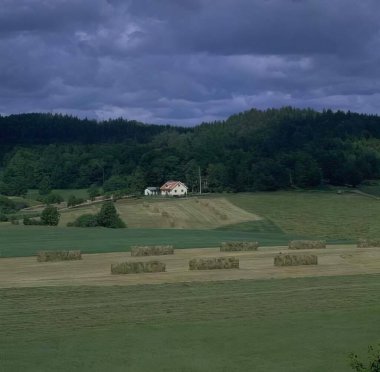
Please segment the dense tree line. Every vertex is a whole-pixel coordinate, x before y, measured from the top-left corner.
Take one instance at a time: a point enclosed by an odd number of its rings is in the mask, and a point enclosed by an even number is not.
[[[371,115],[326,111],[320,113],[312,110],[300,110],[287,107],[279,110],[252,110],[232,116],[224,122],[205,123],[195,127],[185,129],[176,127],[147,125],[124,120],[109,121],[99,123],[60,115],[38,114],[15,115],[0,118],[0,156],[2,168],[0,182],[0,192],[6,194],[23,194],[27,188],[38,188],[45,191],[54,188],[77,188],[103,186],[106,191],[124,189],[138,193],[146,186],[160,185],[169,179],[181,179],[195,192],[198,187],[198,172],[200,168],[209,191],[236,191],[273,190],[292,187],[315,187],[323,182],[338,185],[357,185],[367,179],[380,178],[380,117]]]

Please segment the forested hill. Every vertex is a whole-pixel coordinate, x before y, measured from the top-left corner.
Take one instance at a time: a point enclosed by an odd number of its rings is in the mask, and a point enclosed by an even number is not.
[[[86,119],[82,120],[75,117],[65,115],[53,114],[30,113],[30,114],[11,115],[6,117],[0,117],[0,145],[24,145],[72,143],[81,144],[108,143],[116,143],[129,140],[133,140],[139,142],[148,142],[153,136],[166,130],[168,130],[169,126],[152,125],[148,125],[135,121],[130,121],[122,119],[111,120],[100,122]]]
[[[0,118],[0,152],[2,168],[0,179],[0,192],[6,194],[23,194],[27,188],[37,188],[48,185],[53,188],[67,188],[88,187],[94,184],[102,186],[108,191],[123,189],[132,192],[140,191],[146,186],[157,186],[169,179],[182,179],[193,191],[197,188],[199,167],[210,191],[236,191],[269,190],[292,187],[314,187],[326,182],[338,185],[357,185],[364,180],[380,178],[380,116],[328,111],[320,112],[287,108],[263,111],[252,110],[232,116],[224,122],[205,123],[193,128],[147,125],[133,121],[116,120],[99,123],[61,115],[39,114],[14,115]]]

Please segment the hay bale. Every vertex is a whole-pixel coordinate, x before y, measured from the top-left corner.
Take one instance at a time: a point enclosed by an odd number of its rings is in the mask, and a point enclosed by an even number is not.
[[[41,251],[37,252],[37,261],[40,262],[65,261],[72,260],[80,260],[82,259],[81,252],[80,250],[71,250],[69,251]]]
[[[233,241],[229,242],[222,242],[221,245],[220,250],[221,252],[238,251],[257,251],[259,244],[258,242],[237,241]]]
[[[111,264],[111,274],[128,274],[145,273],[166,272],[166,264],[155,260],[154,261],[140,262],[126,262],[114,264]]]
[[[326,248],[326,242],[321,240],[294,240],[289,242],[289,249],[296,249],[294,250],[301,249],[322,249]]]
[[[202,270],[225,269],[239,269],[239,259],[235,257],[217,257],[215,258],[207,258],[193,259],[189,261],[189,270]]]
[[[318,263],[318,257],[315,255],[308,255],[296,254],[298,255],[284,254],[280,253],[274,257],[274,265],[277,266],[289,266],[310,265],[317,265]]]
[[[380,239],[359,239],[357,245],[358,248],[367,248],[380,247]]]
[[[165,255],[174,254],[174,247],[171,245],[158,245],[154,246],[132,246],[131,249],[131,256],[148,256],[161,255]]]

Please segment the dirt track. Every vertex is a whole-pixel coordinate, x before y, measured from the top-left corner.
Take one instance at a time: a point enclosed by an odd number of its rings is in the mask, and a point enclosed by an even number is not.
[[[0,287],[23,287],[81,285],[129,285],[180,282],[250,279],[265,279],[295,277],[363,274],[380,273],[380,249],[376,248],[359,249],[353,246],[331,246],[326,249],[311,251],[319,256],[319,266],[273,267],[273,256],[280,251],[287,252],[287,247],[266,247],[257,252],[221,253],[215,248],[177,250],[173,256],[166,256],[154,257],[167,264],[167,272],[151,274],[110,275],[110,264],[128,260],[149,260],[153,257],[135,258],[126,253],[90,254],[84,255],[81,261],[45,263],[38,263],[35,257],[21,258],[6,258],[0,259]],[[197,257],[224,256],[233,255],[240,258],[240,270],[188,271],[188,260]]]

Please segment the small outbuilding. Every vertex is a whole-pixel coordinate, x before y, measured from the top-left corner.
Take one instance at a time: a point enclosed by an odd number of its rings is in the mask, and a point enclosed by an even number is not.
[[[147,196],[156,196],[160,194],[160,188],[158,187],[147,187],[144,191],[144,195]]]
[[[160,188],[161,194],[161,195],[168,196],[186,196],[188,190],[187,186],[183,183],[179,181],[168,181]]]

